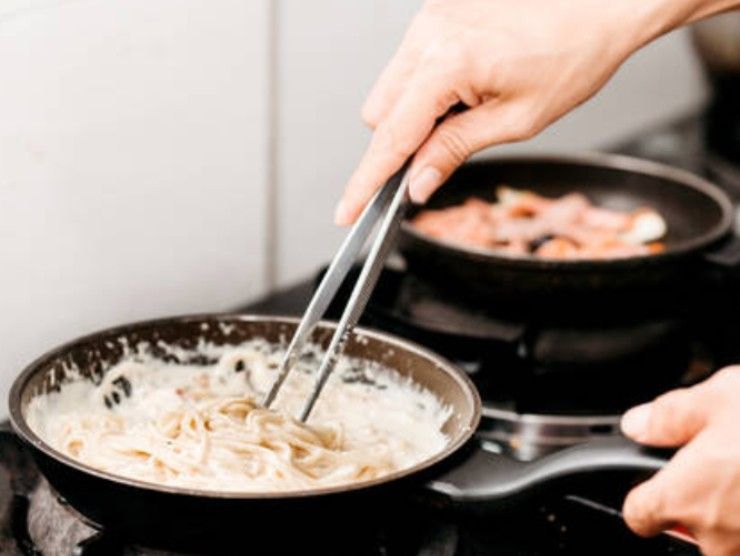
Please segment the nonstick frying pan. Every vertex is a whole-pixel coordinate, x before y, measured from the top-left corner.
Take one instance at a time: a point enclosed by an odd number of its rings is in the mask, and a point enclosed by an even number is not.
[[[158,485],[113,475],[84,465],[56,451],[35,434],[26,421],[26,409],[32,397],[62,387],[69,369],[76,369],[85,378],[96,382],[125,355],[126,346],[136,346],[156,357],[172,357],[160,347],[164,344],[193,351],[201,338],[218,345],[236,345],[257,336],[272,342],[286,342],[297,324],[295,319],[257,316],[204,315],[150,321],[106,330],[74,341],[49,352],[31,364],[14,382],[9,401],[11,420],[16,432],[25,440],[47,481],[70,505],[92,523],[152,546],[172,546],[174,538],[187,548],[200,539],[231,538],[244,543],[275,530],[285,530],[284,538],[300,539],[302,534],[318,535],[319,528],[329,535],[378,520],[382,516],[392,516],[399,494],[413,494],[459,510],[487,511],[568,479],[603,478],[608,472],[630,479],[651,474],[665,463],[665,454],[648,451],[620,438],[578,446],[526,465],[504,457],[482,451],[472,437],[480,417],[480,397],[468,378],[448,362],[420,346],[379,332],[358,329],[347,345],[347,354],[380,362],[436,393],[454,412],[444,428],[450,442],[444,450],[416,466],[379,479],[350,485],[290,493],[233,493]],[[314,339],[327,343],[333,324],[323,323]],[[280,536],[271,535],[272,543],[282,542]]]
[[[425,207],[440,208],[459,204],[472,196],[494,201],[496,187],[502,184],[552,197],[574,192],[584,193],[595,205],[620,210],[629,210],[646,206],[656,209],[667,221],[666,251],[658,254],[602,260],[549,260],[532,256],[520,257],[501,255],[490,250],[453,244],[432,238],[416,230],[409,221],[422,207],[411,209],[402,228],[398,244],[411,270],[428,279],[457,290],[496,300],[511,301],[527,300],[532,302],[560,300],[572,306],[571,299],[603,299],[608,296],[629,296],[636,292],[653,291],[658,292],[695,286],[696,274],[712,263],[736,264],[740,258],[735,247],[720,244],[731,235],[732,203],[725,193],[704,179],[684,171],[649,161],[609,154],[534,156],[487,159],[464,164],[432,197]]]

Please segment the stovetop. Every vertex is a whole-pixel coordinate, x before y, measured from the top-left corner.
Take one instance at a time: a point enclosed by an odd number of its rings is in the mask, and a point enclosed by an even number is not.
[[[670,388],[704,378],[710,371],[740,358],[735,342],[718,342],[731,329],[740,335],[740,319],[731,325],[734,315],[730,312],[722,318],[718,308],[735,306],[740,300],[740,289],[698,288],[666,303],[665,311],[642,313],[637,308],[648,304],[636,294],[627,310],[620,314],[611,307],[590,305],[584,315],[554,318],[551,311],[543,310],[540,315],[523,316],[523,308],[507,315],[498,304],[491,305],[455,296],[455,290],[439,289],[416,276],[389,263],[383,271],[360,322],[363,326],[384,330],[432,348],[467,371],[476,384],[484,401],[498,408],[527,413],[566,415],[615,415]],[[354,268],[327,312],[327,318],[338,319],[360,269]]]
[[[569,418],[586,416],[595,420],[586,425],[598,433],[611,433],[616,425],[616,414],[640,399],[623,396],[614,404],[589,394],[599,382],[603,392],[620,386],[644,399],[671,386],[698,379],[735,356],[702,342],[673,315],[638,323],[599,323],[598,338],[593,353],[618,355],[633,338],[642,340],[641,364],[653,366],[653,375],[624,373],[614,384],[605,386],[598,373],[590,373],[595,361],[589,359],[573,373],[555,364],[563,354],[552,348],[568,344],[573,337],[588,342],[588,330],[519,320],[471,309],[428,290],[427,286],[389,267],[376,295],[386,297],[370,305],[362,323],[414,339],[444,353],[472,375],[487,402],[486,411],[493,428],[482,427],[478,438],[507,452],[506,442],[521,423],[506,421],[506,415],[525,415],[538,427],[550,432],[559,423],[567,437],[584,429],[570,426]],[[482,518],[442,513],[411,501],[399,500],[409,517],[401,522],[368,524],[361,538],[339,538],[335,544],[303,544],[303,552],[328,554],[448,556],[578,554],[698,554],[693,546],[665,536],[642,540],[628,531],[617,511],[622,493],[608,492],[608,484],[605,491],[557,495],[521,508]],[[166,555],[171,553],[134,546],[111,531],[100,531],[83,520],[51,490],[6,422],[0,426],[0,554]],[[721,173],[702,147],[700,116],[688,116],[612,149],[619,152],[663,161],[719,180]],[[301,315],[315,287],[316,276],[240,309],[245,312],[290,315]],[[221,547],[216,539],[204,539],[204,544],[191,552],[200,554],[239,553],[244,547]],[[285,524],[276,524],[275,531],[249,532],[249,540],[285,534]],[[712,330],[710,336],[724,346],[732,330]],[[723,181],[733,197],[740,198],[740,182]],[[673,346],[671,359],[664,358],[666,344]],[[522,366],[523,352],[530,354],[527,365]],[[611,363],[606,359],[597,363],[607,369]],[[722,176],[734,178],[734,168]],[[674,369],[673,374],[661,374],[661,370]]]
[[[431,556],[450,556],[584,554],[673,554],[678,556],[698,554],[691,545],[663,536],[648,540],[637,538],[628,531],[619,517],[590,509],[582,498],[570,496],[484,519],[471,518],[461,519],[417,506],[410,507],[408,519],[398,523],[369,525],[366,536],[343,540],[341,544],[319,543],[315,546],[308,540],[300,545],[305,553],[392,556],[420,555]],[[6,425],[0,428],[0,555],[12,555],[163,556],[176,553],[133,545],[110,531],[99,531],[87,524],[55,494],[39,474],[19,440]],[[208,555],[240,553],[240,547],[221,547],[216,540],[204,539],[204,547],[191,553]],[[253,554],[267,554],[252,544],[259,538],[268,539],[285,531],[286,524],[277,524],[274,531],[264,530],[247,534]]]

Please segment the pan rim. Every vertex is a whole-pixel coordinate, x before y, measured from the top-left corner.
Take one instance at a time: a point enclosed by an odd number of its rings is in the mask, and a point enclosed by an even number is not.
[[[493,250],[472,246],[467,246],[431,237],[415,229],[407,217],[401,224],[402,232],[415,241],[440,249],[451,251],[457,256],[479,260],[493,261],[504,266],[548,270],[556,269],[577,271],[601,268],[628,268],[661,262],[688,254],[713,244],[730,232],[733,219],[733,205],[729,196],[720,188],[710,181],[689,171],[650,160],[618,154],[595,151],[589,151],[582,153],[563,153],[551,152],[540,154],[518,155],[496,155],[475,158],[463,165],[472,167],[500,163],[559,163],[587,165],[630,172],[667,179],[694,190],[711,199],[721,211],[721,217],[708,231],[660,253],[605,259],[551,259],[528,256],[517,257],[498,254]]]
[[[14,431],[26,442],[47,456],[64,465],[86,474],[124,486],[178,496],[231,500],[280,500],[301,499],[369,490],[425,471],[444,461],[464,446],[472,437],[480,422],[482,409],[480,394],[470,378],[460,369],[445,358],[417,343],[372,328],[356,327],[353,334],[371,338],[411,352],[431,361],[454,380],[465,394],[471,410],[470,422],[463,424],[462,432],[452,439],[444,449],[413,466],[374,479],[335,486],[291,491],[255,492],[213,490],[164,485],[123,476],[98,469],[78,461],[58,451],[36,434],[28,424],[22,410],[22,396],[31,378],[37,373],[40,366],[61,355],[77,345],[96,340],[101,336],[126,334],[138,329],[166,324],[196,322],[204,320],[257,322],[268,321],[278,324],[298,325],[299,318],[292,316],[237,313],[195,313],[143,320],[110,327],[80,336],[55,347],[35,359],[23,369],[13,382],[8,397],[10,421]],[[321,320],[319,326],[332,328],[337,325],[335,321]]]

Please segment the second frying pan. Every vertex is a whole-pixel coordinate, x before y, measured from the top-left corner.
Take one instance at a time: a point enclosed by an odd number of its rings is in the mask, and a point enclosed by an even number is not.
[[[656,163],[616,155],[592,154],[553,156],[501,158],[467,163],[428,201],[427,208],[440,208],[459,204],[472,196],[494,201],[496,187],[502,184],[552,197],[574,192],[584,193],[595,205],[626,211],[645,206],[655,208],[667,221],[666,250],[660,254],[605,260],[550,260],[534,257],[513,257],[498,254],[494,251],[444,242],[419,233],[407,219],[401,232],[400,249],[412,270],[447,287],[501,300],[524,299],[530,300],[611,295],[621,295],[688,285],[709,259],[727,263],[719,245],[730,236],[733,209],[731,201],[725,193],[704,179],[686,172]],[[424,207],[417,207],[409,212],[409,220]],[[729,253],[734,264],[735,253]]]

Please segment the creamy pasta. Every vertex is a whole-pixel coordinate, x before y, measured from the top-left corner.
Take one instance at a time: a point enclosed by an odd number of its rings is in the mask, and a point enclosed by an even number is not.
[[[367,361],[343,358],[328,383],[306,425],[290,417],[297,414],[314,381],[319,351],[314,345],[305,354],[284,385],[272,411],[258,405],[274,379],[283,352],[263,340],[253,340],[236,348],[222,349],[216,363],[208,365],[180,365],[150,358],[132,357],[111,368],[98,386],[84,379],[69,380],[59,391],[37,396],[29,403],[27,420],[36,433],[57,450],[88,465],[115,474],[154,483],[210,490],[254,492],[287,491],[338,485],[376,478],[418,463],[443,449],[448,441],[441,429],[451,413],[433,394],[388,369]]]

